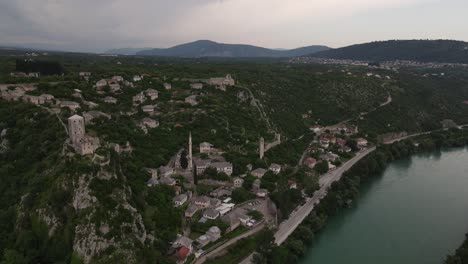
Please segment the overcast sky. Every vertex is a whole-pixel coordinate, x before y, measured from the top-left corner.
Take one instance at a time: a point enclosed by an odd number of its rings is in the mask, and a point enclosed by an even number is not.
[[[271,48],[291,48],[318,44],[338,47],[377,40],[400,39],[447,39],[468,40],[468,0],[463,0],[0,0],[0,45],[12,44],[25,46],[67,50],[100,52],[111,48],[130,47],[166,47],[201,39],[207,39],[219,42],[251,44]]]

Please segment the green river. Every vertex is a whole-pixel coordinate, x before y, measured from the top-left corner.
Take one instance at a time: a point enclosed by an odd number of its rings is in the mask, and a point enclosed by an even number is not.
[[[355,202],[352,208],[343,210],[328,219],[327,225],[316,238],[313,244],[300,264],[441,264],[447,254],[452,253],[464,241],[464,234],[468,232],[468,152],[466,148],[443,151],[439,153],[416,155],[410,158],[394,162],[387,168],[381,177],[377,177],[361,187],[361,196]]]

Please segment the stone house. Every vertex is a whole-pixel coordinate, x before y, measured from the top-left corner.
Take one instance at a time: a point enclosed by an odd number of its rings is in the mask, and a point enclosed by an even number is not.
[[[234,188],[238,188],[242,187],[244,180],[241,178],[237,177],[233,179],[233,186]]]
[[[191,106],[195,106],[198,105],[197,96],[198,95],[192,95],[185,98],[185,103],[187,103],[191,105]]]
[[[49,94],[41,94],[40,97],[42,97],[45,102],[51,102],[55,97],[53,95]]]
[[[211,151],[211,147],[212,149],[213,145],[207,142],[202,142],[204,143],[200,143],[199,147],[200,151],[200,153],[204,153],[209,154]]]
[[[181,194],[177,195],[177,196],[173,198],[173,202],[175,207],[181,206],[187,202],[188,198],[187,194]]]
[[[140,125],[148,128],[155,128],[159,126],[159,122],[153,119],[146,117],[141,120]]]
[[[263,189],[258,189],[256,193],[257,197],[261,198],[265,198],[267,196],[268,192],[267,190]]]
[[[123,82],[124,80],[125,79],[121,76],[113,76],[111,79],[116,82]]]
[[[207,208],[209,209],[204,210],[203,215],[203,217],[208,218],[206,219],[214,220],[219,217],[220,214],[219,211],[216,210],[211,208]]]
[[[254,176],[258,178],[262,178],[267,171],[267,170],[262,168],[258,168],[254,170],[250,173]]]
[[[80,104],[76,102],[70,101],[63,101],[60,103],[60,107],[64,108],[68,108],[72,111],[76,111],[80,106]]]
[[[120,90],[121,89],[119,84],[117,83],[110,83],[109,85],[111,92],[116,92]]]
[[[216,163],[211,163],[210,167],[217,168],[215,169],[219,172],[218,173],[222,172],[228,175],[229,176],[231,176],[233,172],[233,167],[232,163],[228,162],[214,162]]]
[[[97,83],[96,81],[96,87],[98,88],[102,88],[104,87],[108,84],[107,81],[108,80],[103,79],[99,80]]]
[[[277,164],[274,164],[274,163],[270,165],[269,170],[276,174],[279,174],[281,171],[281,166]]]
[[[140,93],[138,94],[134,96],[133,96],[132,100],[134,104],[137,104],[145,102],[146,98],[144,94],[142,93]]]
[[[115,104],[117,103],[117,99],[113,97],[109,96],[106,97],[102,100],[106,103]]]
[[[363,148],[367,147],[368,143],[368,141],[366,139],[362,138],[358,138],[356,139],[357,145],[358,148]]]
[[[165,166],[161,166],[159,169],[159,173],[161,177],[167,177],[171,176],[174,172],[174,169],[170,167]]]
[[[193,201],[194,205],[200,208],[207,208],[209,207],[211,203],[211,199],[209,197],[205,196],[199,196],[201,197],[196,197]]]
[[[154,100],[158,98],[159,94],[159,92],[157,90],[153,89],[149,88],[151,89],[147,89],[145,92],[145,94],[149,97],[150,97],[151,100]]]
[[[317,160],[311,157],[307,158],[305,161],[305,165],[312,169],[313,168],[314,168],[317,162]]]
[[[39,96],[28,95],[24,95],[22,98],[24,102],[31,103],[36,105],[40,105],[45,103],[45,99],[43,97]]]
[[[176,184],[176,180],[170,177],[164,177],[166,178],[161,178],[159,181],[161,184],[171,186],[175,186]]]
[[[185,217],[189,218],[193,217],[193,216],[199,209],[200,208],[193,204],[191,205],[186,209],[185,213]]]
[[[154,105],[145,105],[141,107],[142,111],[146,113],[150,114],[154,113]]]
[[[102,117],[106,118],[109,120],[111,119],[111,115],[109,115],[105,113],[98,111],[87,111],[89,112],[84,112],[83,115],[85,123],[86,124],[91,124],[93,119],[94,119]]]
[[[203,88],[203,84],[201,83],[194,83],[190,85],[192,89],[202,89]]]

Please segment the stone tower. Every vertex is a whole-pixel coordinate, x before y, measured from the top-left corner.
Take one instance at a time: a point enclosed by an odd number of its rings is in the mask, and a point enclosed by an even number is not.
[[[260,139],[259,151],[259,155],[260,159],[263,159],[265,150],[265,144],[264,139],[262,136]]]
[[[193,164],[192,147],[192,140],[191,131],[189,134],[189,151],[188,156],[189,154],[188,163],[188,167],[187,167],[190,172],[193,168]]]
[[[85,129],[84,118],[78,115],[74,115],[68,118],[68,130],[70,139],[72,144],[75,146],[79,144],[79,141],[85,137]]]

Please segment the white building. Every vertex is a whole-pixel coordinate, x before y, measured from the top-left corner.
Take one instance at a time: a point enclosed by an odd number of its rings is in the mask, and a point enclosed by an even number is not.
[[[169,83],[164,83],[164,88],[167,90],[171,90],[172,89],[172,85]]]

